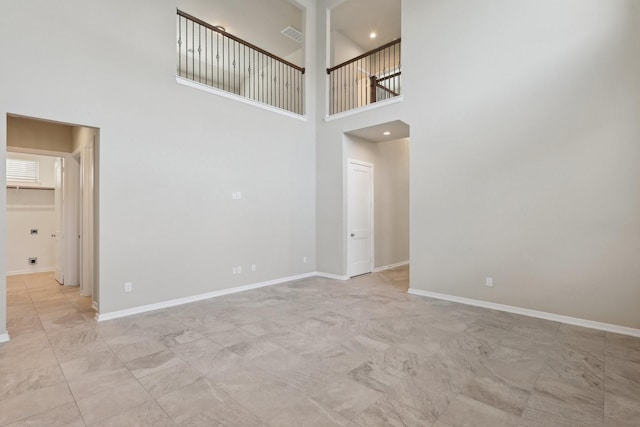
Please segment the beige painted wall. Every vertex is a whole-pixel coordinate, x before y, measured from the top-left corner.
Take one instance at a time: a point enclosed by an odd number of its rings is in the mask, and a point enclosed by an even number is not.
[[[374,269],[407,261],[409,260],[409,140],[405,139],[383,142],[372,142],[356,137],[345,135],[347,158],[365,161],[374,164]]]
[[[53,151],[64,152],[72,152],[72,127],[67,125],[21,117],[7,116],[7,146],[19,148],[27,148]]]
[[[88,143],[92,143],[97,136],[97,130],[93,128],[86,127],[80,126],[73,126],[72,129],[72,137],[71,148],[73,153],[77,153],[82,149],[83,144]]]

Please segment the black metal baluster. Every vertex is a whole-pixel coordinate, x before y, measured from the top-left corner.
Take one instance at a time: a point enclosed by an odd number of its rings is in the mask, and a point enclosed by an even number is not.
[[[363,105],[362,96],[362,77],[361,79],[362,71],[362,59],[358,60],[359,77],[358,82],[359,82],[358,93],[358,106],[362,106]]]
[[[214,30],[210,32],[211,38],[210,42],[211,50],[211,56],[210,54],[211,62],[211,85],[213,88],[214,84],[214,71],[213,67],[214,61],[213,62],[214,54],[213,56],[214,51],[214,47],[213,38],[214,34],[218,35],[217,34]]]
[[[198,46],[198,60],[199,64],[198,69],[198,81],[201,82],[202,73],[201,72],[201,63],[202,65],[201,56],[201,32],[202,26],[198,24],[198,41],[199,39]]]
[[[189,78],[188,71],[189,59],[188,55],[189,51],[188,36],[188,22],[185,22],[185,78]]]
[[[288,110],[293,111],[292,106],[292,99],[291,94],[292,96],[291,85],[292,69],[291,67],[287,67],[288,74],[287,83],[287,95],[288,103],[287,101]]]
[[[192,80],[196,81],[195,80],[195,24],[196,23],[192,22],[192,39],[191,37],[192,43],[191,51],[192,55]]]
[[[357,107],[356,102],[356,98],[357,94],[356,90],[356,74],[355,63],[351,63],[351,78],[350,82],[351,88],[350,87],[351,100],[352,108]]]

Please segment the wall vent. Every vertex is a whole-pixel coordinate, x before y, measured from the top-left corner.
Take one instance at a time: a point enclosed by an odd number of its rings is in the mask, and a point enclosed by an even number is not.
[[[302,43],[303,39],[303,33],[298,30],[290,26],[288,26],[281,31],[282,34],[298,43]]]

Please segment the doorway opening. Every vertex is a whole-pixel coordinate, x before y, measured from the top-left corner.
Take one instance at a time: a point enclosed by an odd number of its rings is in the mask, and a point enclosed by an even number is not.
[[[345,133],[343,150],[345,162],[344,184],[345,206],[344,220],[346,233],[345,239],[345,269],[349,277],[401,268],[408,270],[410,256],[409,249],[410,224],[409,217],[409,159],[410,153],[409,126],[401,121],[394,121],[355,130]]]
[[[28,291],[36,307],[38,303],[34,295],[51,293],[67,299],[86,316],[93,316],[99,309],[99,290],[97,276],[97,179],[99,132],[97,128],[7,114],[7,174],[6,178],[7,196],[6,204],[7,214],[7,302],[9,315],[13,300]],[[8,329],[11,334],[11,320],[8,315]],[[16,166],[9,170],[10,163]]]

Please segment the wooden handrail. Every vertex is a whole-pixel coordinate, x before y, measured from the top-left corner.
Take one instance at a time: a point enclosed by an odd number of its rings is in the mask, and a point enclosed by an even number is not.
[[[259,52],[269,57],[285,64],[299,71],[303,74],[305,73],[305,68],[296,65],[277,56],[242,39],[224,31],[202,20],[184,12],[178,9],[177,10],[177,14],[182,17],[195,22],[213,31],[221,34],[233,40]]]
[[[371,55],[376,53],[401,42],[401,38],[390,42],[372,50],[362,54],[356,57],[335,66],[327,68],[327,74],[329,74],[333,71]]]
[[[401,75],[401,72],[396,72],[396,73],[386,76],[382,77],[377,79],[377,82],[379,82],[390,79],[397,77]]]
[[[395,96],[399,96],[399,94],[384,86],[379,84],[377,84],[376,87],[379,88],[395,97]]]

